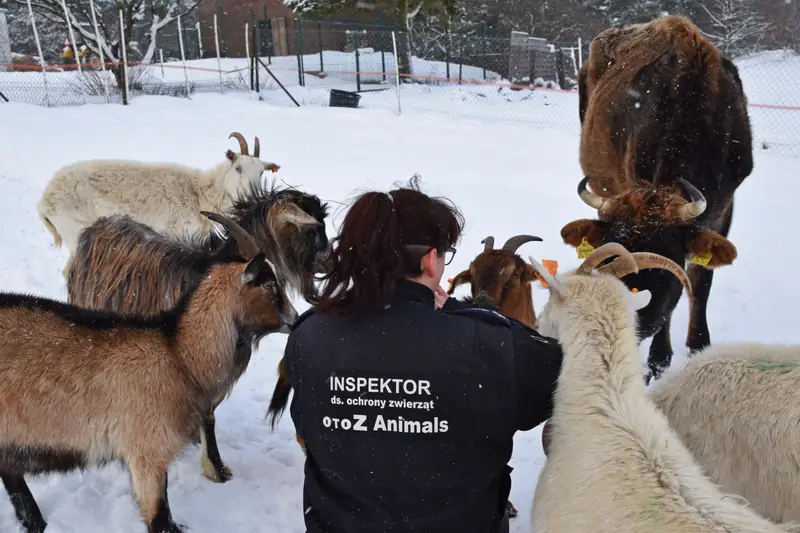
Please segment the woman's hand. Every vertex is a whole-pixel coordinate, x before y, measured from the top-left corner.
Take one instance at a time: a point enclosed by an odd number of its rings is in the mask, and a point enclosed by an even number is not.
[[[435,308],[440,310],[449,297],[446,291],[439,286],[437,286],[434,296],[435,298]]]

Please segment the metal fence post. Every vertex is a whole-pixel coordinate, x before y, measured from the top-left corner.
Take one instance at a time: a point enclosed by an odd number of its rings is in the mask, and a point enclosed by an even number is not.
[[[382,74],[382,80],[386,82],[386,69],[384,45],[384,34],[383,13],[382,9],[378,9],[379,23],[379,45],[381,50]]]
[[[302,54],[303,56],[302,41],[302,20],[298,19],[294,19],[295,23],[296,51],[298,67],[298,80],[300,86],[304,86],[303,65],[303,61]]]
[[[227,44],[225,39],[224,22],[224,18],[222,6],[220,4],[219,9],[219,39],[221,46],[221,54],[227,58]]]
[[[320,72],[324,72],[323,44],[322,37],[322,22],[317,22],[318,29],[318,42],[320,61]]]
[[[487,79],[486,68],[487,61],[486,52],[486,24],[482,23],[482,54],[483,58],[482,62],[483,64],[483,79],[485,80]]]
[[[446,32],[446,36],[447,40],[446,45],[446,76],[448,83],[450,80],[450,66],[451,56],[450,52],[451,40],[451,34],[448,26]]]
[[[355,47],[356,73],[357,92],[361,92],[360,62],[359,46],[359,30],[356,26],[354,43]]]

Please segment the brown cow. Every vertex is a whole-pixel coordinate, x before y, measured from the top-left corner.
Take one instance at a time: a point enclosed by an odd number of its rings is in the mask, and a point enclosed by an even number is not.
[[[735,246],[726,238],[732,220],[734,193],[753,169],[751,132],[746,99],[736,66],[713,47],[687,18],[671,15],[647,23],[603,31],[591,42],[589,58],[579,72],[579,116],[581,124],[580,161],[585,177],[578,186],[579,197],[597,211],[597,220],[574,220],[563,227],[561,233],[564,242],[587,253],[607,242],[619,242],[629,250],[653,252],[668,257],[683,267],[690,260],[688,271],[694,289],[687,345],[691,353],[710,345],[706,308],[715,268],[731,264],[738,254]],[[650,268],[624,278],[626,285],[652,292],[651,304],[638,312],[638,339],[654,336],[649,356],[647,381],[658,376],[671,363],[672,351],[669,335],[671,315],[681,296],[682,286],[671,274]]]

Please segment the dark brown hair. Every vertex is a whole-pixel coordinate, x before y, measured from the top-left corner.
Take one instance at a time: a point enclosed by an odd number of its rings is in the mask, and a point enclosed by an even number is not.
[[[366,312],[388,302],[394,292],[397,281],[406,278],[422,274],[419,264],[422,256],[429,251],[425,248],[409,250],[408,245],[421,245],[434,248],[441,254],[457,243],[464,226],[464,218],[458,209],[447,199],[430,197],[419,190],[418,176],[414,176],[405,187],[397,188],[389,192],[367,192],[358,197],[345,217],[339,235],[333,239],[329,272],[322,278],[327,282],[316,302],[316,310],[323,314],[349,315]]]

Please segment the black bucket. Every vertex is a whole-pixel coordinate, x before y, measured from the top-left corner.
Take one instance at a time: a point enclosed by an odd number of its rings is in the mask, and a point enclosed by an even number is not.
[[[342,107],[357,108],[362,95],[353,92],[331,89],[330,92],[329,107]]]

